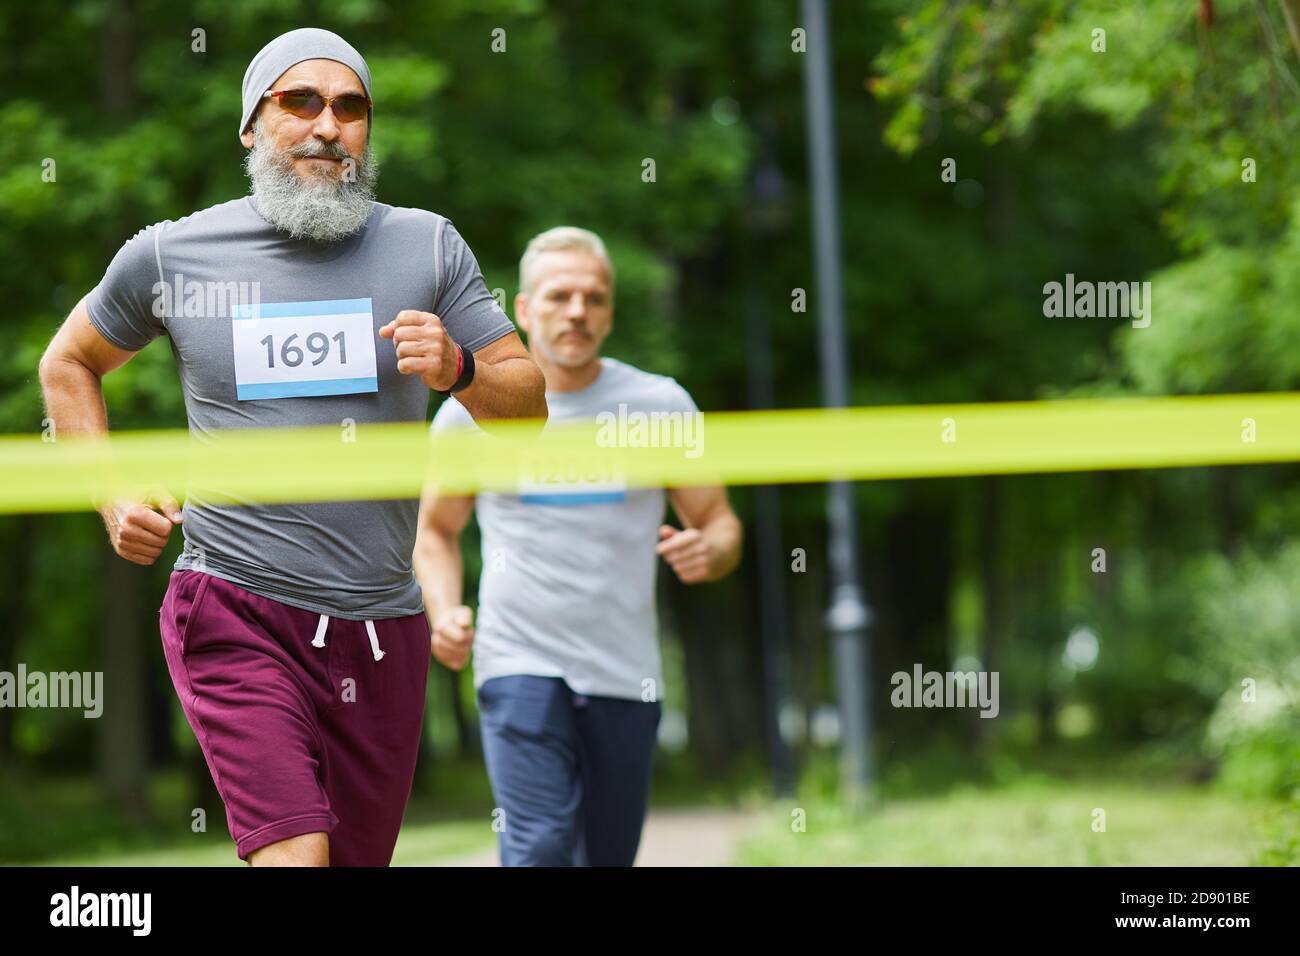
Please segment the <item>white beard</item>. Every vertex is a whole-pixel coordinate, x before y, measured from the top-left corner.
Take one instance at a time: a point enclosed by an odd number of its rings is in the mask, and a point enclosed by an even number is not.
[[[377,172],[368,141],[350,180],[332,177],[300,177],[292,167],[293,157],[317,155],[346,159],[351,158],[341,144],[312,140],[285,151],[278,151],[261,130],[259,122],[254,124],[255,143],[246,158],[245,167],[259,211],[274,227],[297,239],[307,239],[320,243],[336,242],[358,233],[369,217]]]

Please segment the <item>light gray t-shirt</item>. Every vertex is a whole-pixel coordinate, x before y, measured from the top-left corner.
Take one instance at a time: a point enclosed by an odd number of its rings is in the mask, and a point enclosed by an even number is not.
[[[419,376],[398,373],[393,342],[376,334],[404,308],[434,312],[461,347],[474,351],[514,330],[485,287],[476,259],[449,220],[430,212],[375,203],[365,227],[355,236],[331,245],[293,239],[264,220],[249,196],[145,228],[123,246],[86,302],[91,323],[115,346],[137,351],[159,335],[168,335],[182,385],[191,436],[205,442],[218,429],[424,421],[430,392]],[[379,619],[422,613],[422,595],[411,566],[419,498],[278,504],[206,504],[199,477],[189,487],[183,521],[184,545],[176,570],[199,568],[275,601],[346,619]]]
[[[662,489],[630,488],[607,474],[599,480],[567,482],[521,488],[521,494],[479,493],[475,499],[483,562],[473,656],[476,687],[494,677],[523,674],[563,678],[575,693],[642,700],[648,688],[660,700],[664,699],[655,607],[658,530],[665,516],[666,496]],[[699,411],[690,396],[673,378],[648,373],[614,359],[602,358],[602,370],[592,385],[575,392],[547,392],[548,428],[565,421],[598,421],[601,413],[676,412],[693,415]],[[434,419],[434,431],[476,426],[459,401],[445,400]]]

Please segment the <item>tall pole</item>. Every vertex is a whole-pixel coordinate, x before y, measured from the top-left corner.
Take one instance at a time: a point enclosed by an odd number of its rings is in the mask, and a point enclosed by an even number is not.
[[[784,554],[781,531],[781,504],[778,486],[762,485],[755,487],[755,538],[758,583],[759,625],[764,677],[764,723],[774,794],[781,799],[794,793],[795,775],[792,755],[782,735],[780,715],[788,700],[788,636]],[[758,124],[763,148],[751,181],[750,249],[748,303],[746,312],[748,397],[750,409],[772,409],[775,405],[769,315],[762,282],[769,273],[769,244],[784,192],[782,177],[772,157],[769,117],[764,116]]]
[[[814,303],[818,319],[819,364],[824,405],[829,408],[846,407],[849,402],[848,344],[844,326],[832,90],[830,80],[831,53],[828,17],[824,0],[801,0],[806,42],[804,93],[813,207],[813,248],[816,271],[816,296]],[[873,619],[859,582],[859,556],[855,502],[851,483],[836,480],[828,486],[828,544],[831,591],[826,620],[832,643],[841,728],[841,781],[843,797],[851,810],[862,806],[871,782],[868,629]]]

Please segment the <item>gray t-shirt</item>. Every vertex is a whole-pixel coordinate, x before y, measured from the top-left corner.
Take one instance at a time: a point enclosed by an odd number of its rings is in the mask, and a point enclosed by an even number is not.
[[[365,227],[355,236],[331,245],[293,239],[264,220],[249,196],[145,228],[123,246],[86,302],[91,323],[114,345],[136,351],[162,333],[168,336],[182,385],[191,436],[209,442],[216,429],[380,423],[425,420],[430,390],[418,376],[398,373],[393,342],[376,334],[404,308],[434,312],[461,347],[474,351],[514,330],[488,291],[475,258],[449,220],[430,212],[375,203]],[[184,547],[174,569],[198,568],[275,601],[350,620],[379,619],[422,613],[423,599],[411,566],[419,498],[263,505],[232,497],[238,504],[206,504],[200,478],[189,486],[183,519]]]
[[[474,498],[481,535],[483,568],[480,584],[473,659],[476,687],[495,677],[521,674],[560,677],[577,693],[628,699],[664,699],[655,607],[658,529],[665,516],[666,496],[662,489],[629,488],[614,474],[606,473],[589,479],[520,488],[520,494],[480,493]],[[591,385],[576,392],[547,392],[548,427],[567,421],[598,421],[600,413],[675,412],[693,415],[699,411],[690,396],[673,378],[648,373],[611,358],[603,358],[601,372]],[[476,425],[459,401],[445,400],[434,419],[434,432]]]

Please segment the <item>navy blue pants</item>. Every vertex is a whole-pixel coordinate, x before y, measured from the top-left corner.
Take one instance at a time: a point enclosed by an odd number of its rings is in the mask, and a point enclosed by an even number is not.
[[[486,765],[500,817],[500,849],[502,866],[631,866],[635,859],[647,805],[660,709],[659,703],[579,695],[560,678],[519,675],[489,679],[479,688],[478,697]]]

